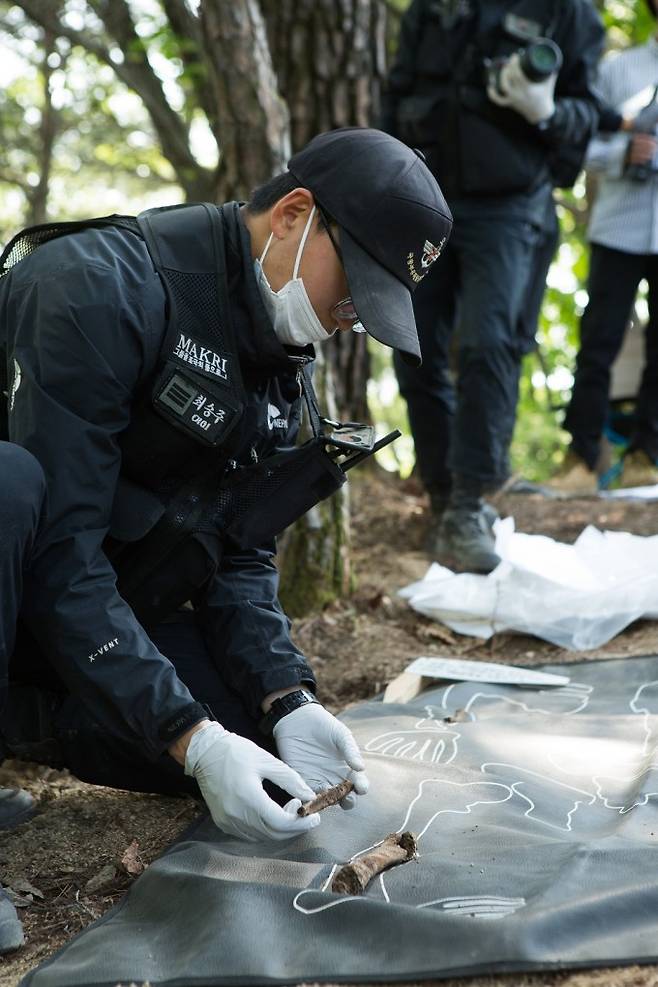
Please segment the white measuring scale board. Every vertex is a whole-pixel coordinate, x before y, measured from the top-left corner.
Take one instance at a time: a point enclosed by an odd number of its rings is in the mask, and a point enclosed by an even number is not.
[[[533,686],[562,686],[569,683],[570,677],[510,665],[470,660],[429,657],[418,657],[406,668],[405,672],[431,678],[501,684],[509,684]]]

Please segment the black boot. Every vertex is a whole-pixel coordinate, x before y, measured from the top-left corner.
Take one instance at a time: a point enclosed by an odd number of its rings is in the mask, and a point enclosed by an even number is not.
[[[0,955],[14,951],[20,947],[24,941],[23,930],[15,908],[4,890],[0,886]]]
[[[450,500],[450,492],[442,490],[428,490],[430,501],[430,545],[432,544],[431,539],[436,536],[446,510],[448,508]],[[485,520],[491,530],[495,522],[500,519],[500,515],[493,505],[484,500],[480,500],[481,510]]]
[[[34,814],[36,810],[36,802],[29,793],[20,789],[0,789],[0,830],[12,829],[29,820]]]
[[[434,547],[439,536],[444,514],[448,506],[450,498],[450,489],[441,489],[428,490],[430,502],[430,513],[426,539],[425,549],[430,556],[433,557],[434,551]]]
[[[36,810],[36,804],[32,796],[27,792],[20,789],[10,789],[0,788],[0,830],[12,829],[26,821],[33,816]],[[5,759],[15,757],[14,753],[7,742],[5,731],[8,712],[6,708],[0,718],[0,765]]]
[[[501,560],[495,552],[495,540],[492,530],[492,523],[498,517],[494,509],[483,501],[479,487],[472,482],[456,480],[449,502],[445,509],[432,546],[432,555],[438,562],[458,572],[488,573],[494,570]]]
[[[27,820],[34,812],[34,801],[28,793],[14,789],[0,789],[0,829],[9,829]],[[15,908],[4,890],[0,887],[0,955],[11,952],[19,948],[24,943],[23,929]],[[0,736],[0,764],[4,760],[7,754],[7,750]]]

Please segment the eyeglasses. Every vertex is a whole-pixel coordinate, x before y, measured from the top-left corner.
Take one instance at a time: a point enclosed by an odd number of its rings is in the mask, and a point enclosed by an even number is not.
[[[332,307],[331,312],[332,316],[339,320],[356,322],[354,321],[358,321],[358,315],[351,297],[347,296]]]
[[[338,320],[353,322],[352,330],[356,332],[364,332],[366,331],[359,319],[358,315],[351,296],[347,296],[332,307],[331,312],[332,317]],[[339,245],[331,229],[331,220],[322,209],[318,206],[318,213],[322,223],[329,237],[343,268],[344,268],[343,256]]]

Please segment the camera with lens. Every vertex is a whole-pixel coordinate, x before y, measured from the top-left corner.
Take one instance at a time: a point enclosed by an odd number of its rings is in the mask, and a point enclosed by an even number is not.
[[[658,85],[653,90],[648,103],[642,108],[633,121],[631,130],[635,134],[642,133],[654,138],[658,138]],[[658,172],[658,153],[654,153],[652,160],[635,164],[627,163],[624,172],[624,177],[636,182],[645,182],[654,177]]]
[[[562,65],[562,52],[558,45],[550,39],[544,38],[538,38],[518,51],[521,70],[529,82],[536,83],[543,81],[559,71]],[[505,56],[486,61],[485,65],[488,75],[488,83],[500,92],[504,93],[504,87],[501,83],[501,75],[505,66],[508,62],[508,57]]]

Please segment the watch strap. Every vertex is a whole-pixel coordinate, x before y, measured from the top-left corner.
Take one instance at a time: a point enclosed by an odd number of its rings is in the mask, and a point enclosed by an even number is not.
[[[297,709],[310,704],[320,704],[313,693],[306,689],[301,688],[295,691],[274,700],[269,710],[262,718],[259,723],[259,731],[267,736],[272,736],[274,728],[280,719]]]

